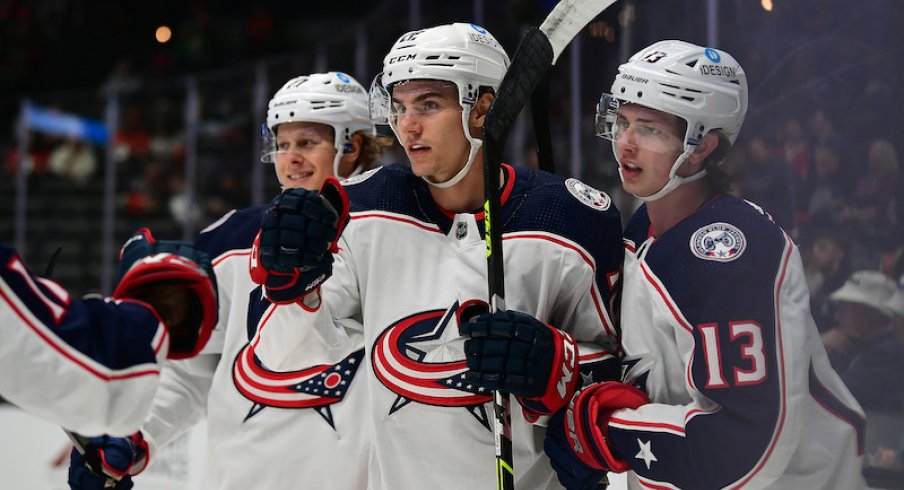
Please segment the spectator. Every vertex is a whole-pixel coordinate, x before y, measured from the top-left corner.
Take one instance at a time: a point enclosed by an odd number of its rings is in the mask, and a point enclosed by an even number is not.
[[[850,205],[845,207],[841,214],[841,220],[868,225],[884,226],[892,224],[892,210],[898,190],[898,179],[899,163],[894,146],[888,140],[878,139],[871,143],[868,154],[868,172],[857,184]]]
[[[828,330],[833,325],[834,315],[834,305],[829,296],[844,284],[851,272],[851,268],[848,253],[848,247],[844,236],[838,233],[830,225],[814,225],[807,229],[803,236],[803,259],[810,296],[811,311],[817,326],[820,331]]]
[[[759,136],[755,136],[747,144],[747,160],[740,175],[739,188],[741,197],[757,204],[770,214],[774,221],[790,233],[794,224],[794,191],[792,187],[792,174],[786,162],[776,157],[764,139]]]
[[[809,183],[808,199],[804,214],[799,220],[801,224],[813,220],[833,218],[839,207],[839,202],[843,200],[848,186],[840,171],[840,159],[838,154],[833,148],[824,145],[816,147],[813,153],[814,159],[814,174]]]
[[[85,185],[95,173],[97,166],[97,159],[92,147],[81,140],[72,139],[57,146],[51,153],[49,157],[49,166],[51,173],[72,181],[79,185]]]
[[[891,326],[892,311],[888,305],[896,291],[894,282],[878,271],[862,270],[854,273],[842,287],[830,296],[836,304],[836,326],[821,335],[833,366],[865,410],[901,411],[904,397],[904,345],[899,343]]]
[[[799,120],[791,116],[786,122],[783,135],[783,141],[780,148],[780,151],[784,159],[792,168],[795,178],[800,181],[805,182],[809,179],[811,167],[810,154],[810,149]]]
[[[891,325],[893,330],[898,338],[900,344],[904,347],[904,275],[902,275],[898,281],[895,293],[886,303],[886,307],[890,310],[892,317]]]

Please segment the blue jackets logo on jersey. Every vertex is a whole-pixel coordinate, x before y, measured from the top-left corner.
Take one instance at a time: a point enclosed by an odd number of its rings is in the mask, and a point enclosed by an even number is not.
[[[713,223],[697,229],[691,236],[690,243],[691,250],[695,256],[702,259],[723,262],[729,262],[739,258],[746,248],[746,236],[736,227],[726,223]]]
[[[446,310],[433,310],[416,313],[400,320],[386,328],[377,338],[372,349],[372,363],[375,374],[382,384],[399,396],[388,413],[392,413],[412,401],[430,405],[446,407],[466,407],[485,427],[489,427],[483,405],[492,399],[492,395],[483,388],[471,385],[462,380],[462,375],[467,370],[463,348],[463,340],[459,335],[455,318],[460,303],[456,303]]]
[[[262,297],[260,286],[249,295],[248,332],[249,342],[237,353],[233,367],[233,381],[240,394],[254,403],[246,417],[245,421],[256,415],[266,407],[273,407],[294,409],[313,408],[335,429],[330,406],[343,400],[361,364],[364,354],[363,348],[353,352],[336,364],[315,365],[297,371],[285,372],[273,372],[264,368],[255,354],[256,342],[252,342],[260,321],[267,310],[275,307]]]

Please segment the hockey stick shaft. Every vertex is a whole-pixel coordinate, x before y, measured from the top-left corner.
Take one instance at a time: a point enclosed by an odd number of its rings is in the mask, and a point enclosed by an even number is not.
[[[536,141],[537,161],[539,169],[550,173],[555,173],[555,168],[554,155],[552,147],[551,135],[549,119],[549,84],[551,71],[547,71],[543,79],[538,85],[532,94],[530,103],[533,127]]]
[[[547,17],[539,28],[531,28],[521,42],[504,77],[485,121],[484,132],[485,234],[488,269],[488,293],[491,313],[505,309],[504,264],[502,245],[502,232],[499,221],[501,156],[509,133],[518,115],[567,45],[581,29],[616,0],[561,0]],[[511,431],[511,408],[508,394],[497,391],[494,395],[494,432],[496,443],[496,460],[497,488],[501,490],[514,490],[514,472]]]

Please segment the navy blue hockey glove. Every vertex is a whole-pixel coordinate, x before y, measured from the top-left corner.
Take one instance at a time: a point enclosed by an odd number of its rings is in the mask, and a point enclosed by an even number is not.
[[[199,353],[209,339],[218,317],[217,288],[210,258],[206,253],[195,248],[190,243],[178,241],[157,241],[147,228],[141,228],[126,241],[120,252],[120,260],[116,273],[117,285],[113,293],[113,298],[141,300],[153,307],[170,334],[169,359],[181,359],[192,357]]]
[[[571,336],[564,332],[542,323],[528,314],[515,311],[499,311],[494,314],[484,313],[472,317],[467,321],[459,320],[461,334],[467,338],[464,346],[468,371],[465,376],[470,382],[491,390],[499,390],[515,395],[522,406],[531,415],[550,415],[564,406],[572,396],[578,384],[578,348]]]
[[[112,488],[116,490],[129,490],[134,486],[130,477],[138,474],[145,469],[149,461],[147,444],[140,432],[127,437],[98,436],[88,439],[84,455],[74,448],[71,453],[68,482],[72,490],[102,490]]]
[[[348,198],[337,179],[330,177],[324,183],[319,193],[301,188],[285,190],[273,200],[263,216],[261,230],[254,242],[251,258],[251,277],[254,282],[264,286],[269,300],[274,303],[283,304],[297,302],[316,289],[332,274],[333,253],[338,252],[337,242],[348,220]]]
[[[549,421],[544,445],[544,449],[561,484],[569,490],[585,490],[596,489],[608,470],[618,473],[630,470],[629,465],[614,453],[608,442],[608,421],[615,410],[626,408],[637,408],[649,402],[647,395],[632,385],[610,381],[591,385],[576,393],[565,410],[557,412]]]

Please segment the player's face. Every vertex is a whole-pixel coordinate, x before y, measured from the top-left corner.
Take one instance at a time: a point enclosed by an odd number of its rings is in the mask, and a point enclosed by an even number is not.
[[[275,165],[278,179],[283,188],[303,188],[311,190],[319,190],[326,178],[333,174],[333,161],[337,151],[333,142],[332,128],[323,124],[304,122],[291,122],[282,124],[277,127]]]
[[[620,171],[625,190],[634,195],[641,196],[649,196],[660,190],[668,181],[671,167],[682,152],[683,147],[682,138],[678,136],[679,117],[633,104],[627,104],[619,107],[615,125],[613,129],[616,155],[620,164]]]
[[[438,182],[443,182],[453,177],[466,163],[470,146],[464,134],[461,120],[462,112],[455,85],[446,82],[432,81],[412,81],[395,86],[392,95],[392,112],[399,140],[407,155],[414,174]]]

